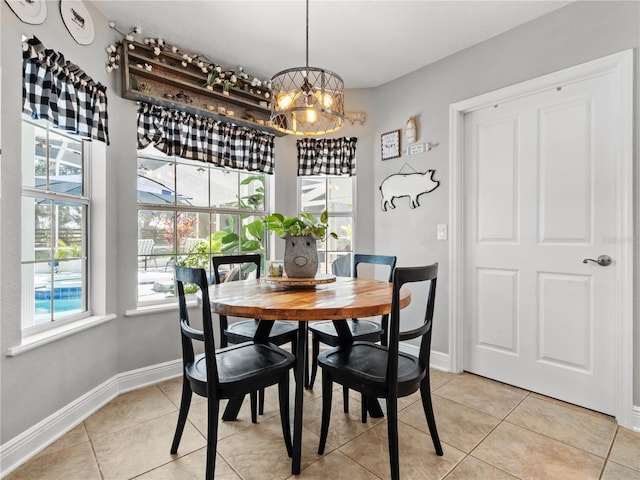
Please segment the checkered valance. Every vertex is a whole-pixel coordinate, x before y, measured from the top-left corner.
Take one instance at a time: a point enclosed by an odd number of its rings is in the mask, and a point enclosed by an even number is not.
[[[138,148],[141,149],[153,143],[155,147],[167,155],[173,155],[188,159],[197,160],[224,167],[243,170],[260,171],[266,174],[272,174],[274,170],[274,136],[266,133],[176,110],[140,102],[138,110]]]
[[[355,157],[356,159],[356,146],[357,138],[325,138],[321,139],[305,138],[297,140],[298,158],[298,176],[327,175],[345,175],[354,176],[356,172]]]
[[[46,119],[59,128],[90,140],[95,139],[109,144],[107,122],[108,124],[106,87],[93,81],[87,74],[76,65],[66,60],[62,54],[45,48],[38,38],[34,37],[23,42],[23,112],[29,114],[35,119]]]

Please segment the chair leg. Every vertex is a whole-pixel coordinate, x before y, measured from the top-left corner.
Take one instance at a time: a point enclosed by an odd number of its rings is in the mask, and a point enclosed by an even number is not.
[[[349,390],[347,387],[343,386],[343,407],[344,413],[348,413],[349,411]]]
[[[308,388],[312,389],[316,378],[318,366],[318,362],[317,360],[319,353],[319,345],[320,343],[315,334],[312,333],[312,348],[311,361],[310,359],[311,365],[311,377],[309,383]]]
[[[177,451],[186,422],[192,397],[192,391],[190,386],[186,377],[183,376],[183,381],[181,401],[178,421],[170,453],[174,455]]]
[[[433,409],[430,391],[429,376],[428,374],[427,377],[421,382],[420,390],[423,407],[431,436],[437,455],[441,456],[443,455],[443,451],[437,430]]]
[[[205,476],[206,480],[214,480],[217,443],[219,404],[219,400],[208,397],[208,416],[207,447],[206,474]]]
[[[278,385],[279,399],[280,414],[284,440],[288,455],[291,459],[292,455],[292,442],[290,422],[289,401],[289,377],[288,370],[281,380]]]
[[[367,397],[363,394],[361,394],[361,419],[362,423],[366,423],[367,421],[368,407],[368,397]]]
[[[258,392],[254,390],[250,392],[250,401],[251,415],[251,419],[252,423],[257,423],[257,414]]]
[[[322,375],[322,412],[321,429],[319,446],[318,450],[318,454],[321,455],[324,453],[328,432],[331,414],[332,394],[332,380],[330,374],[323,370]]]
[[[387,398],[387,416],[388,438],[390,462],[391,476],[392,480],[400,480],[399,467],[399,453],[398,436],[397,397],[392,398]]]
[[[258,414],[263,416],[264,412],[265,394],[265,390],[266,389],[262,388],[258,391]]]

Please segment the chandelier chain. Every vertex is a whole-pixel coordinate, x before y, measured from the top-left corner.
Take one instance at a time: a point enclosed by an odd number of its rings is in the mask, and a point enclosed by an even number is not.
[[[306,66],[308,69],[309,65],[309,0],[306,0]]]

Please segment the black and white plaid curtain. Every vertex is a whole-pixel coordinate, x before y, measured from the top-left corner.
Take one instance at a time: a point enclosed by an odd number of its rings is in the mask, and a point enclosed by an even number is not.
[[[35,119],[50,120],[56,127],[90,140],[95,139],[109,144],[106,87],[94,81],[76,65],[66,60],[61,53],[46,48],[35,36],[23,42],[23,112],[29,114]]]
[[[138,110],[138,148],[141,149],[153,143],[155,147],[167,155],[178,156],[183,158],[201,161],[224,167],[243,170],[258,171],[271,175],[274,170],[274,135],[198,116],[193,114],[140,102]]]
[[[344,137],[332,139],[331,138],[321,139],[305,138],[297,140],[298,158],[298,176],[327,175],[345,175],[354,176],[356,172],[356,167],[355,163],[356,155],[356,146],[357,138],[350,138]]]

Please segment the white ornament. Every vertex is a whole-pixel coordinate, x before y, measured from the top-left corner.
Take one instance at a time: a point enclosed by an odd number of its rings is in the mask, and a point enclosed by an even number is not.
[[[407,143],[415,143],[417,140],[417,130],[415,122],[412,116],[406,121],[405,132],[405,136]]]

